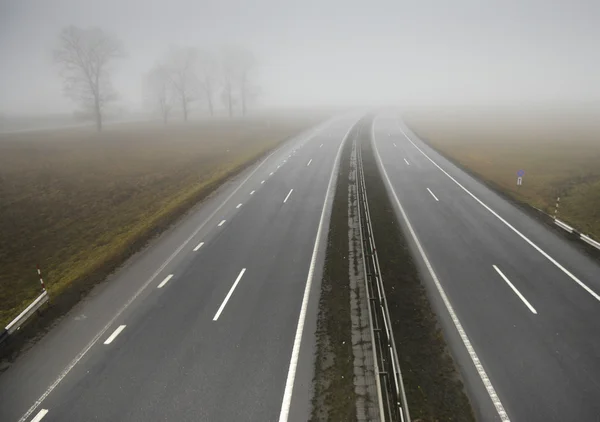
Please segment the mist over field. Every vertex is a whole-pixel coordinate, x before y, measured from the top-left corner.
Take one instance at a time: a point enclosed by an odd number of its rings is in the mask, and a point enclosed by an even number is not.
[[[144,91],[144,76],[173,47],[190,47],[218,52],[223,46],[236,45],[252,51],[255,57],[254,78],[257,90],[253,108],[333,106],[439,105],[465,105],[590,104],[600,101],[600,51],[597,47],[600,29],[596,23],[600,12],[600,3],[591,1],[548,2],[539,0],[479,2],[475,1],[364,1],[344,0],[285,2],[275,0],[243,1],[140,0],[118,1],[57,0],[49,2],[36,1],[4,2],[0,5],[0,53],[4,59],[0,72],[0,114],[6,116],[72,113],[80,106],[64,95],[60,68],[53,61],[53,51],[59,44],[59,32],[70,24],[85,29],[98,27],[121,42],[125,55],[110,64],[112,84],[118,97],[110,106],[117,113],[139,113],[148,111]],[[192,105],[192,114],[207,113],[207,102],[199,98]],[[220,91],[215,94],[215,108],[224,109]]]

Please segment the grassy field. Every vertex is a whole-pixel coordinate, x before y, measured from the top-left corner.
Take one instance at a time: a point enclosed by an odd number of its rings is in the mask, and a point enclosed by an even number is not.
[[[114,125],[99,135],[88,129],[72,129],[0,135],[0,323],[2,327],[41,292],[35,265],[40,264],[50,295],[56,298],[69,292],[79,296],[120,264],[151,237],[165,228],[186,210],[213,190],[227,178],[261,156],[287,138],[298,133],[319,120],[314,116],[291,117],[273,116],[267,124],[264,118],[230,122],[226,121],[163,125],[151,123]]]
[[[561,198],[559,217],[580,230],[600,240],[600,120],[597,112],[572,110],[564,111],[547,110],[495,111],[468,111],[464,110],[444,111],[420,110],[407,113],[404,117],[409,126],[425,141],[499,190],[520,201],[553,214],[557,197]],[[522,168],[526,172],[522,187],[516,187],[516,172]]]

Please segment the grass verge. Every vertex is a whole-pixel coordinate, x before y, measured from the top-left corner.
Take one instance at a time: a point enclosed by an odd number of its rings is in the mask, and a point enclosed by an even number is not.
[[[316,352],[311,421],[356,421],[356,397],[354,385],[354,359],[352,347],[352,328],[350,302],[348,223],[348,190],[350,166],[351,140],[356,134],[356,126],[350,134],[341,154],[340,165],[330,221],[326,253],[319,304],[316,334]]]
[[[152,238],[167,228],[196,203],[206,197],[228,178],[238,173],[284,140],[315,123],[316,119],[272,118],[267,122],[248,120],[242,121],[162,126],[149,123],[115,126],[100,134],[82,129],[0,135],[0,282],[0,325],[5,325],[41,292],[35,266],[40,265],[53,303],[43,317],[33,321],[27,332],[32,334],[47,326],[76,303],[97,283],[101,281]]]
[[[420,280],[418,272],[407,243],[404,237],[375,160],[370,141],[370,131],[366,130],[361,136],[361,142],[364,172],[374,235],[387,301],[402,372],[410,414],[413,421],[474,421],[473,411],[464,390],[463,385],[438,324],[436,315],[431,308],[426,291]]]

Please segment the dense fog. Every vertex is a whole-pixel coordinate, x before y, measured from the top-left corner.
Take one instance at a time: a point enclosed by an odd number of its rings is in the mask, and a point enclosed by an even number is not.
[[[64,76],[54,57],[62,30],[70,25],[83,29],[98,28],[121,43],[123,54],[108,65],[115,95],[110,109],[134,113],[148,111],[148,74],[159,64],[164,63],[174,50],[195,49],[200,55],[208,53],[222,58],[224,49],[235,48],[251,52],[253,62],[251,100],[252,108],[332,106],[483,104],[588,104],[600,99],[599,48],[600,28],[596,23],[600,13],[600,4],[592,1],[427,1],[365,1],[341,0],[284,2],[275,0],[202,0],[127,0],[82,1],[78,0],[4,2],[0,6],[0,51],[3,58],[0,73],[0,114],[7,115],[73,113],[82,106],[65,93]],[[194,114],[207,113],[210,108],[198,77],[191,108]],[[227,109],[221,72],[214,77],[214,107],[222,111]]]

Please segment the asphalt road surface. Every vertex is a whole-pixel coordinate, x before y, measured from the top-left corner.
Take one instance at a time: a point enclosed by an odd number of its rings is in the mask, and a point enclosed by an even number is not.
[[[385,181],[392,190],[392,200],[424,274],[434,305],[464,377],[477,414],[481,420],[544,421],[600,421],[600,267],[597,263],[580,252],[573,244],[557,235],[442,157],[426,145],[394,115],[380,115],[374,120],[373,133]]]
[[[0,421],[264,421],[289,420],[307,420],[313,360],[312,343],[324,247],[332,195],[341,143],[359,116],[347,116],[332,121],[285,143],[267,158],[227,184],[116,273],[108,283],[104,283],[0,376]]]

